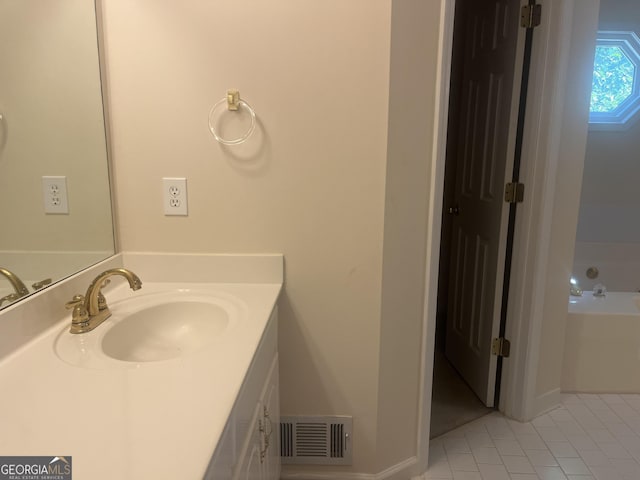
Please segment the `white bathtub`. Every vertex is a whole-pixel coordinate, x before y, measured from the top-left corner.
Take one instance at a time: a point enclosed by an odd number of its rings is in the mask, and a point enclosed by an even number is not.
[[[562,390],[568,392],[589,392],[640,393],[640,294],[635,292],[610,292],[604,297],[594,297],[590,291],[585,291],[582,297],[570,297],[565,342],[565,349],[562,370]]]

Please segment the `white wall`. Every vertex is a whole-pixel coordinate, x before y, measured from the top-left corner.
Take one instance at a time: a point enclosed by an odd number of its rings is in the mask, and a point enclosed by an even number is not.
[[[636,122],[628,129],[617,131],[589,131],[585,161],[577,237],[577,241],[583,243],[640,243],[640,222],[632,221],[640,208],[640,195],[638,195],[638,179],[640,179],[640,162],[637,157],[640,146],[640,122]],[[637,29],[640,32],[640,23]]]
[[[319,470],[375,473],[415,454],[420,343],[424,237],[434,89],[430,62],[435,62],[438,2],[396,1],[392,15],[392,0],[276,0],[269,2],[228,0],[215,2],[158,0],[105,1],[104,10],[119,238],[123,250],[203,252],[281,252],[285,254],[286,284],[280,308],[281,393],[283,414],[345,414],[354,416],[354,466]],[[226,148],[216,143],[207,128],[207,112],[230,88],[237,88],[258,113],[258,130],[245,145]],[[161,181],[162,176],[184,176],[188,178],[189,217],[165,217],[162,212]],[[424,50],[402,59],[403,48],[415,39]],[[390,63],[392,22],[397,59]],[[319,468],[289,467],[284,474]],[[396,445],[399,429],[409,436]],[[394,84],[389,115],[390,74]],[[401,30],[405,21],[412,23],[406,34]],[[399,414],[402,423],[392,425]]]

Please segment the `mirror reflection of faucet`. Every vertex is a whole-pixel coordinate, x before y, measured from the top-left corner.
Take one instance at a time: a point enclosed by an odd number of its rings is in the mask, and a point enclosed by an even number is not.
[[[51,284],[52,282],[52,278],[46,278],[46,279],[36,282],[32,284],[32,289],[33,287],[34,291],[41,289],[46,286]]]
[[[0,307],[6,300],[6,302],[11,303],[16,300],[22,297],[20,297],[20,296],[15,293],[12,293],[0,298]]]
[[[0,267],[0,274],[7,278],[7,279],[11,284],[15,291],[12,293],[0,298],[0,305],[6,301],[12,302],[20,298],[29,294],[29,290],[18,276],[14,273],[7,269]]]

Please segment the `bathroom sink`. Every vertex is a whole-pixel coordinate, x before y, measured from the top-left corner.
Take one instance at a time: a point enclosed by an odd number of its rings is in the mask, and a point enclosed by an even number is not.
[[[56,355],[66,362],[77,366],[101,368],[105,367],[135,365],[164,361],[176,360],[213,346],[223,339],[236,322],[244,309],[242,302],[235,298],[204,290],[179,289],[167,291],[152,291],[146,294],[133,295],[110,304],[112,315],[93,331],[77,334],[70,334],[67,327],[58,335],[55,346]]]
[[[118,360],[137,362],[159,361],[178,357],[206,346],[212,338],[220,335],[227,327],[229,320],[227,312],[217,304],[193,301],[181,301],[152,306],[130,314],[116,324],[105,333],[101,343],[104,354]]]

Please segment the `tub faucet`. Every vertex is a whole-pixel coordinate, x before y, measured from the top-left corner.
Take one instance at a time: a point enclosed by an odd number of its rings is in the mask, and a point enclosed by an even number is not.
[[[602,284],[598,284],[593,287],[593,296],[598,297],[605,297],[607,292],[607,289],[605,285]]]
[[[15,291],[15,292],[8,295],[4,297],[0,298],[0,305],[5,301],[11,302],[29,294],[29,290],[16,274],[7,269],[0,267],[0,272],[11,284]]]
[[[85,295],[76,295],[65,305],[67,309],[73,309],[70,333],[85,333],[94,329],[111,316],[106,300],[101,290],[109,281],[108,278],[114,275],[119,275],[126,278],[132,291],[138,290],[142,287],[142,283],[138,276],[129,270],[124,268],[113,268],[105,271],[98,275],[90,284]]]
[[[575,279],[576,278],[571,278],[570,283],[570,295],[573,296],[581,296],[583,295],[583,291],[581,287],[580,287]]]

